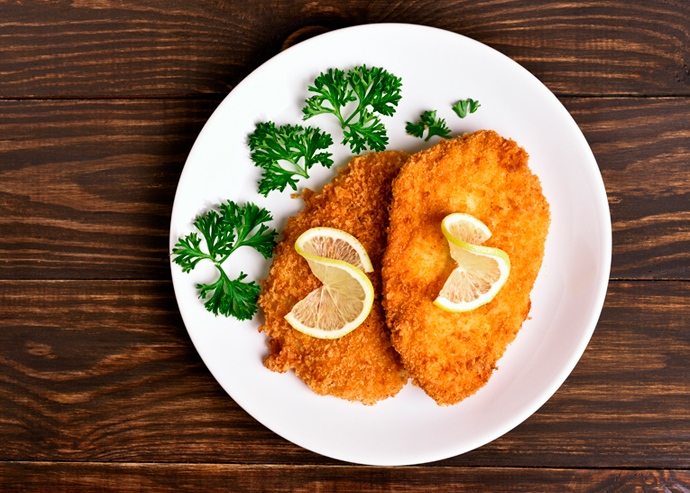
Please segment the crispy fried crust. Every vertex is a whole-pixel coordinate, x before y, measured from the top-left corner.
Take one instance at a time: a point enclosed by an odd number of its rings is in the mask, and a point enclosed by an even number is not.
[[[543,195],[539,179],[528,169],[528,154],[513,141],[504,139],[492,131],[480,131],[455,139],[441,142],[432,148],[412,156],[394,182],[387,250],[383,260],[384,305],[393,343],[415,383],[441,405],[454,404],[473,394],[487,382],[508,345],[514,340],[530,310],[530,293],[542,262],[545,242],[550,222],[549,206]],[[455,265],[441,230],[441,220],[453,212],[469,213],[485,223],[494,234],[484,245],[503,249],[511,259],[511,272],[507,282],[491,302],[470,312],[449,314],[432,304]]]
[[[333,396],[369,405],[397,394],[407,380],[400,358],[391,345],[381,305],[381,289],[380,266],[386,243],[386,233],[392,181],[409,155],[403,152],[389,151],[354,158],[319,195],[307,189],[302,195],[306,205],[299,215],[289,219],[283,233],[284,239],[277,245],[268,279],[264,281],[259,303],[265,314],[265,323],[260,329],[270,337],[268,343],[271,353],[263,364],[272,371],[285,372],[291,369],[317,394]],[[296,303],[320,285],[307,263],[294,249],[295,240],[305,231],[314,227],[331,227],[343,230],[355,236],[367,250],[375,270],[370,276],[376,293],[376,297],[371,313],[362,325],[346,336],[335,340],[321,340],[301,333],[290,326],[284,318]]]

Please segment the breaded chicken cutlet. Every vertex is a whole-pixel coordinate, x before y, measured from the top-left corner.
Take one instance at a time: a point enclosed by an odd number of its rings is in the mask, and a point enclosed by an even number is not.
[[[550,222],[549,206],[542,192],[540,181],[528,168],[528,154],[512,140],[506,140],[493,131],[479,131],[456,139],[444,141],[411,157],[394,182],[387,247],[383,263],[383,301],[393,344],[414,382],[440,405],[454,404],[473,394],[486,384],[508,345],[513,341],[530,311],[530,293],[542,263],[545,242]],[[503,249],[511,259],[511,272],[505,284],[492,301],[469,312],[455,313],[444,311],[433,304],[450,273],[456,267],[441,229],[441,222],[446,215],[457,212],[470,214],[485,223],[494,234],[482,245]]]
[[[399,357],[391,345],[383,311],[381,305],[381,262],[386,244],[386,234],[392,181],[410,155],[404,152],[388,151],[355,157],[345,169],[339,171],[338,176],[318,194],[306,189],[302,195],[306,206],[297,216],[289,218],[283,234],[284,238],[276,247],[272,266],[259,299],[259,305],[265,313],[265,324],[259,328],[269,337],[268,344],[271,353],[263,364],[272,371],[285,372],[291,369],[317,394],[333,396],[370,405],[397,394],[406,382],[407,377]],[[311,271],[307,261],[296,252],[294,245],[298,237],[307,230],[316,227],[330,227],[342,230],[356,237],[366,249],[375,270],[369,275],[375,290],[376,298],[368,318],[355,330],[339,339],[329,340],[315,338],[295,330],[284,318],[293,306],[321,284]]]

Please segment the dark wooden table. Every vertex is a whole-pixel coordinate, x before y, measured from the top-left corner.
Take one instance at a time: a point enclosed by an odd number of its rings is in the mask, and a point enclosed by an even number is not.
[[[76,0],[44,2],[0,0],[0,491],[84,492],[199,491],[631,491],[689,492],[690,484],[690,3],[680,0],[612,0],[605,2],[411,0],[406,2],[344,0],[251,2],[245,1]],[[613,223],[613,264],[606,303],[588,349],[568,380],[538,412],[508,434],[472,452],[436,463],[406,467],[362,467],[328,459],[289,443],[250,418],[211,377],[190,341],[178,311],[171,284],[168,254],[168,228],[174,193],[185,159],[201,127],[224,96],[256,67],[286,47],[318,33],[350,25],[380,22],[415,23],[443,28],[486,43],[514,59],[541,79],[572,113],[594,151],[607,188]]]

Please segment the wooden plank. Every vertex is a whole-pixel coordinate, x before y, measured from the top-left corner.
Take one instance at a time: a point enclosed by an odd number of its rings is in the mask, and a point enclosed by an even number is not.
[[[228,397],[208,373],[187,337],[168,282],[132,281],[4,281],[0,282],[0,443],[0,461],[82,461],[339,464],[286,442],[252,419]],[[690,284],[683,282],[636,282],[611,282],[605,307],[593,338],[580,363],[559,391],[532,417],[502,438],[464,455],[440,462],[444,466],[588,468],[592,466],[614,468],[686,469],[690,467],[690,338],[686,327],[690,316]]]
[[[558,94],[609,94],[690,95],[690,72],[688,61],[690,11],[684,2],[633,0],[614,0],[602,5],[590,2],[546,2],[527,0],[507,3],[488,0],[455,2],[450,6],[427,0],[410,1],[391,9],[390,1],[332,0],[276,0],[269,5],[235,0],[217,3],[183,2],[171,8],[153,0],[123,0],[115,3],[95,0],[61,1],[47,3],[3,2],[0,20],[0,97],[84,97],[122,95],[186,95],[204,93],[224,94],[284,46],[319,32],[359,24],[390,22],[422,24],[456,32],[492,46],[523,65]]]
[[[165,278],[169,276],[168,245],[170,213],[177,184],[183,165],[197,135],[217,104],[217,100],[184,100],[0,101],[0,133],[3,137],[0,143],[0,219],[0,278]]]
[[[167,282],[94,282],[70,281],[22,282],[0,282],[0,436],[3,442],[0,459],[77,460],[169,460],[181,456],[183,461],[204,458],[231,460],[248,456],[264,460],[287,449],[298,455],[305,453],[258,424],[231,400],[207,371],[189,339],[178,311],[171,284]]]
[[[198,132],[219,101],[215,100],[151,100],[0,101],[0,163],[0,279],[169,279],[168,244],[169,217],[177,182],[187,155]],[[614,242],[612,276],[618,279],[690,279],[690,215],[687,206],[690,195],[690,170],[686,164],[690,139],[690,100],[679,98],[641,99],[635,98],[564,98],[564,102],[582,128],[593,149],[604,178],[613,219]]]
[[[690,279],[690,169],[687,164],[687,157],[690,153],[690,101],[672,98],[648,99],[629,98],[599,99],[567,99],[563,102],[581,128],[594,153],[602,173],[607,192],[612,219],[613,245],[612,278],[627,279]]]
[[[7,84],[1,97],[49,97],[133,95],[185,95],[203,93],[226,93],[260,63],[279,51],[282,40],[277,37],[281,18],[272,10],[252,3],[235,1],[219,4],[195,2],[184,2],[173,7],[153,1],[128,1],[113,3],[101,1],[80,0],[57,2],[39,5],[28,2],[2,3],[3,14],[0,26],[2,52],[0,74]]]
[[[6,491],[70,493],[91,492],[138,493],[142,491],[171,492],[248,492],[252,491],[289,492],[410,492],[419,493],[445,491],[508,491],[518,493],[602,491],[611,492],[645,491],[651,493],[685,492],[690,485],[690,471],[680,470],[560,469],[499,468],[393,467],[388,468],[343,466],[253,466],[214,464],[184,464],[50,463],[29,462],[25,463],[0,463],[0,488]]]

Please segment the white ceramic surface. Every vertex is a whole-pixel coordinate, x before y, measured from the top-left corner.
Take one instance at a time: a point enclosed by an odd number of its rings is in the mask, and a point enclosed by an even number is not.
[[[329,68],[347,69],[357,65],[380,66],[403,79],[402,99],[394,117],[383,117],[390,139],[389,148],[414,152],[438,141],[436,136],[428,144],[405,133],[405,121],[416,121],[423,111],[436,109],[455,135],[488,128],[516,141],[530,153],[530,167],[540,178],[552,212],[552,225],[547,241],[543,266],[533,291],[531,316],[498,365],[489,383],[475,395],[452,407],[439,407],[419,389],[409,384],[395,397],[369,407],[312,393],[293,373],[274,374],[261,365],[268,352],[264,335],[256,331],[263,319],[260,313],[249,323],[211,315],[197,298],[196,283],[214,280],[215,267],[201,263],[191,274],[183,274],[179,266],[171,264],[174,287],[180,311],[193,343],[214,377],[235,401],[261,423],[288,440],[320,454],[349,462],[377,465],[399,465],[425,463],[458,455],[496,439],[529,417],[554,394],[573,369],[588,344],[599,317],[607,289],[611,256],[611,220],[604,185],[592,152],[572,117],[542,83],[512,60],[486,45],[447,31],[414,25],[382,24],[347,28],[315,37],[282,52],[254,71],[224,99],[202,130],[189,155],[178,186],[171,218],[170,247],[191,230],[194,218],[222,200],[252,201],[274,213],[273,227],[281,231],[288,217],[297,213],[303,202],[289,198],[291,190],[262,197],[255,190],[261,171],[251,163],[247,141],[257,122],[272,120],[279,125],[301,123],[301,108],[315,77]],[[351,156],[348,148],[340,144],[342,133],[331,115],[321,115],[304,122],[332,133],[335,165],[331,170],[319,169],[299,185],[319,190]],[[251,249],[239,249],[224,266],[231,277],[243,271],[256,280],[266,277],[271,264]],[[464,119],[457,118],[450,105],[465,97],[480,100],[481,108]]]

